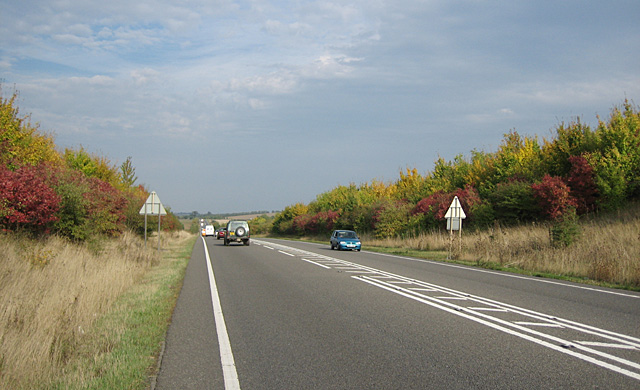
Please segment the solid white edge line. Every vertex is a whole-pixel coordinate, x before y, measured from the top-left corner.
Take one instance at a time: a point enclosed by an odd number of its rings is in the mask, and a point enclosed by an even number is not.
[[[240,386],[233,355],[226,327],[213,271],[206,241],[202,237],[205,251],[205,255],[208,272],[211,295],[213,307],[213,311],[218,339],[223,376],[226,390],[239,390]]]

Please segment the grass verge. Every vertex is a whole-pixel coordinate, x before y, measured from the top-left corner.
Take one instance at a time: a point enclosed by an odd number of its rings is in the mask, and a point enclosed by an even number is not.
[[[144,389],[149,387],[151,374],[155,373],[159,354],[196,237],[185,232],[162,235],[162,250],[159,256],[152,238],[148,250],[141,239],[129,234],[119,238],[105,241],[96,248],[73,244],[55,237],[40,241],[9,235],[0,236],[0,251],[5,254],[0,266],[0,389]]]
[[[177,297],[180,292],[186,267],[190,258],[196,235],[190,238],[173,243],[164,249],[160,263],[149,272],[145,277],[117,300],[112,311],[98,321],[92,330],[91,341],[84,344],[78,352],[72,372],[55,385],[55,388],[65,389],[72,388],[95,389],[148,389],[158,364],[158,360]]]

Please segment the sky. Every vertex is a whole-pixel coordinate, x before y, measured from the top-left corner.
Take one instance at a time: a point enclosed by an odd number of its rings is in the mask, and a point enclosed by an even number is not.
[[[275,211],[296,203],[308,204],[318,195],[342,185],[397,181],[401,169],[416,168],[423,175],[432,170],[437,159],[451,160],[457,155],[470,156],[472,150],[494,152],[507,132],[549,139],[558,125],[577,119],[593,126],[626,100],[640,104],[640,0],[583,1],[403,0],[236,1],[232,0],[0,0],[0,78],[5,99],[17,89],[20,114],[29,114],[43,132],[51,133],[60,149],[81,147],[120,166],[130,155],[139,181],[174,212],[229,213],[258,210]]]

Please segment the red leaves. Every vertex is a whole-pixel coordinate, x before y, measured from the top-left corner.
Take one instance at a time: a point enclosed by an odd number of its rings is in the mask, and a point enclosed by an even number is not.
[[[296,216],[293,221],[293,225],[296,231],[303,234],[316,234],[331,231],[339,217],[339,212],[330,210],[321,212],[314,215],[306,214]]]
[[[14,172],[0,163],[0,224],[9,229],[14,230],[22,229],[34,232],[41,232],[46,231],[51,223],[57,220],[56,213],[59,208],[60,198],[51,187],[47,185],[43,171],[33,167],[23,167]]]
[[[443,220],[445,215],[455,196],[457,196],[459,199],[463,208],[467,214],[471,215],[471,211],[474,206],[479,205],[482,201],[476,189],[472,186],[467,185],[464,189],[458,189],[451,193],[444,193],[443,191],[439,191],[426,198],[419,201],[411,213],[412,215],[425,214],[432,214],[436,220]]]
[[[532,189],[534,190],[534,194],[544,214],[553,220],[559,219],[569,208],[576,208],[577,204],[575,199],[571,196],[569,186],[560,177],[552,176],[546,174],[541,183],[532,185]]]
[[[578,214],[583,214],[592,211],[596,208],[596,201],[598,197],[598,190],[594,178],[594,171],[584,156],[573,156],[568,158],[571,166],[567,179],[567,183],[571,190],[571,195],[575,198]]]

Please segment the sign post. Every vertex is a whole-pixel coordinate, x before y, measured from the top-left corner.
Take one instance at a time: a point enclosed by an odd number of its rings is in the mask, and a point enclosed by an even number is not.
[[[165,209],[155,191],[152,191],[145,203],[140,210],[139,214],[143,215],[144,213],[145,219],[145,224],[144,228],[145,234],[145,247],[146,249],[147,235],[147,215],[158,215],[158,252],[160,249],[160,239],[161,217],[167,214]]]
[[[450,249],[449,258],[451,258],[451,255],[453,243],[453,231],[456,230],[458,231],[460,250],[461,252],[461,242],[462,220],[466,218],[464,211],[457,196],[455,196],[450,206],[445,215],[445,217],[447,220],[447,228],[450,232]]]

